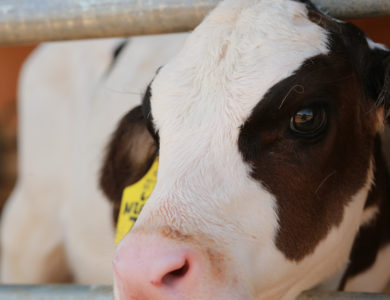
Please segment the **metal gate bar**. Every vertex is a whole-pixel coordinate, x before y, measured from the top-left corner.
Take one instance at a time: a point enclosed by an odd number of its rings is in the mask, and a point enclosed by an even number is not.
[[[46,41],[126,36],[187,31],[193,29],[220,0],[0,0],[0,45],[5,45],[27,43],[34,43]],[[313,2],[336,18],[359,18],[375,16],[390,16],[390,0],[313,0]]]
[[[34,285],[0,285],[0,300],[112,300],[113,298],[111,286],[87,286],[65,285],[40,285],[42,286]]]
[[[326,292],[310,291],[305,293],[298,298],[298,300],[390,300],[390,295],[386,294],[363,293],[348,293],[330,292]]]
[[[0,300],[80,300],[112,300],[113,298],[111,286],[88,286],[66,285],[26,286],[12,285],[0,285]],[[306,293],[298,298],[298,300],[390,300],[390,295],[378,294],[356,293],[317,292],[311,291]]]

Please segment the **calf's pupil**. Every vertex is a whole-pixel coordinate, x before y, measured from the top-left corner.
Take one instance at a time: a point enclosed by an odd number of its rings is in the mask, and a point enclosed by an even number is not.
[[[312,122],[312,121],[314,118],[314,113],[312,109],[305,109],[298,112],[295,117],[295,122],[298,124],[302,124]]]
[[[317,108],[319,109],[312,108],[306,108],[299,111],[291,118],[290,125],[291,129],[296,133],[301,135],[314,134],[320,132],[326,124],[326,114],[323,108]]]

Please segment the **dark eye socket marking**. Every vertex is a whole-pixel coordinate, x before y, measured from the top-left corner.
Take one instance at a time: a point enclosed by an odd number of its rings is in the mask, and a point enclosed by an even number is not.
[[[152,97],[151,91],[151,87],[153,80],[149,83],[149,84],[144,94],[142,102],[142,111],[147,124],[147,127],[150,133],[155,141],[157,147],[159,144],[159,137],[158,133],[155,129],[153,123],[153,117],[151,111],[151,95]]]
[[[142,104],[141,106],[144,117],[147,122],[147,127],[150,133],[155,141],[157,148],[159,147],[159,135],[153,124],[153,117],[151,111],[151,99],[152,95],[151,86],[155,78],[156,77],[154,77],[147,87],[143,97]],[[160,71],[162,67],[161,65],[156,71],[155,76],[157,76]]]
[[[150,82],[145,91],[142,102],[142,111],[144,116],[147,121],[152,120],[151,109],[151,85],[153,81],[151,82]]]

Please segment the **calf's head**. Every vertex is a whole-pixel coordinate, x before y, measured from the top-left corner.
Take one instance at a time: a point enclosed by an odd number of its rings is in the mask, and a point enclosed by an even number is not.
[[[147,90],[142,105],[125,116],[112,139],[104,167],[101,184],[108,197],[117,203],[123,188],[142,177],[158,153],[159,165],[157,185],[133,229],[118,245],[114,263],[116,298],[125,299],[289,299],[335,274],[345,267],[353,241],[359,227],[365,218],[364,205],[373,180],[374,161],[372,156],[375,138],[383,126],[386,106],[390,91],[389,54],[384,48],[371,42],[362,32],[351,24],[334,20],[320,13],[307,1],[279,0],[225,0],[192,33],[180,53],[159,71]]]

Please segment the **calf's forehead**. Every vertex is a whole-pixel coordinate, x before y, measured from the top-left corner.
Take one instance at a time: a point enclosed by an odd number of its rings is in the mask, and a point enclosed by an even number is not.
[[[155,128],[160,134],[160,160],[158,177],[165,180],[159,180],[154,192],[145,210],[150,211],[166,202],[168,208],[163,212],[187,206],[172,204],[177,202],[191,204],[191,208],[202,211],[202,218],[205,219],[204,211],[208,212],[208,217],[216,222],[210,205],[227,207],[221,203],[230,202],[244,194],[259,195],[259,184],[250,178],[250,165],[244,163],[238,145],[240,129],[269,89],[298,70],[306,60],[312,57],[328,53],[328,32],[310,21],[307,16],[308,12],[304,4],[290,0],[228,0],[222,2],[194,31],[189,37],[180,53],[159,71],[151,86],[151,111]],[[257,203],[268,216],[275,216],[273,201]],[[267,228],[271,228],[276,221],[271,219]],[[217,216],[222,219],[229,213],[224,212]]]
[[[290,0],[245,0],[241,1],[229,0],[221,3],[190,36],[181,52],[172,61],[162,68],[153,83],[151,104],[154,122],[161,135],[173,135],[194,125],[210,129],[223,128],[230,132],[230,136],[237,138],[239,128],[249,116],[255,106],[273,85],[294,73],[310,57],[328,53],[328,36],[325,30],[308,19],[306,6],[302,3]]]

